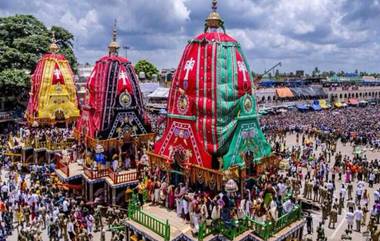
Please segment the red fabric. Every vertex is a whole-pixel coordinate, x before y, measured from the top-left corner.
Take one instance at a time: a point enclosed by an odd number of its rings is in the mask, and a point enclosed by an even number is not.
[[[198,150],[203,160],[202,165],[207,168],[211,168],[211,155],[220,156],[220,151],[225,140],[219,140],[220,132],[224,126],[218,125],[219,119],[224,117],[220,116],[221,102],[231,101],[235,101],[242,96],[252,93],[252,79],[247,64],[236,40],[226,34],[217,32],[210,32],[208,33],[203,33],[198,36],[186,46],[173,79],[168,99],[168,114],[171,115],[167,123],[167,127],[161,139],[155,145],[155,153],[166,156],[172,159],[169,152],[180,145],[185,147],[182,138],[172,138],[170,127],[174,123],[190,123],[194,134],[193,140],[196,140],[196,150],[192,149],[191,146],[187,146],[187,150],[191,150],[194,155],[190,157],[191,163],[199,165],[199,161],[195,158],[194,152]],[[226,42],[226,48],[234,53],[229,55],[231,59],[227,59],[227,55],[218,53],[218,51],[225,51],[220,48],[220,42]],[[219,88],[234,88],[225,92],[233,97],[228,101],[228,96],[219,96]],[[186,108],[177,108],[185,98],[187,104]],[[226,73],[227,64],[232,64],[227,67],[234,73]],[[226,81],[232,81],[233,84],[227,85]],[[222,71],[230,76],[222,75]],[[182,117],[177,119],[177,115]]]
[[[116,78],[117,78],[117,94],[120,94],[121,92],[126,90],[132,94],[133,92],[132,83],[129,74],[126,69],[124,65],[130,61],[125,58],[117,56],[102,56],[96,63],[90,76],[87,80],[87,85],[89,93],[88,99],[85,102],[81,117],[77,122],[76,130],[81,133],[85,130],[85,135],[89,137],[95,138],[97,132],[101,131],[105,101],[105,94],[107,90],[107,84],[110,65],[113,61],[117,61],[119,65],[119,74]],[[125,73],[125,78],[120,75],[121,71]]]
[[[198,40],[202,40],[205,38],[206,40],[213,41],[213,40],[223,42],[237,42],[235,39],[228,35],[223,33],[217,32],[206,32],[208,33],[203,33],[197,36],[196,39]]]
[[[237,65],[238,82],[238,86],[242,86],[244,88],[239,88],[239,97],[240,97],[247,93],[251,93],[252,92],[252,88],[251,83],[252,83],[251,78],[251,76],[248,70],[248,68],[245,64],[245,62],[243,56],[238,52],[240,51],[235,50],[236,56]]]
[[[161,155],[167,156],[170,162],[174,162],[174,155],[176,150],[181,149],[189,149],[191,154],[188,157],[187,162],[195,164],[206,167],[211,168],[211,163],[212,159],[210,154],[203,148],[203,143],[199,137],[196,131],[195,126],[195,122],[188,120],[181,120],[181,122],[173,119],[169,119],[166,130],[167,135],[154,144],[154,149],[155,153],[159,153]],[[183,165],[186,163],[186,160],[185,163],[179,163]]]
[[[52,84],[55,85],[59,83],[63,85],[64,83],[64,78],[62,73],[57,63],[56,62],[54,67],[52,79]]]
[[[120,67],[117,86],[117,91],[118,95],[124,91],[125,90],[126,90],[130,93],[132,93],[132,85],[130,80],[127,74],[126,69],[124,65],[121,65]]]

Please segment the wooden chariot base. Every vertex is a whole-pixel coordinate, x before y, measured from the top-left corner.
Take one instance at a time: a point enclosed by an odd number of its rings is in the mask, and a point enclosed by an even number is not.
[[[68,125],[74,123],[79,117],[80,116],[75,116],[60,120],[53,119],[47,118],[42,118],[34,117],[30,115],[26,115],[26,117],[28,124],[32,126],[36,121],[39,125],[40,126],[53,126],[57,124],[63,124]]]
[[[268,173],[277,172],[281,158],[278,156],[273,154],[260,160],[257,164],[247,168],[246,167],[242,168],[237,166],[234,166],[225,171],[210,169],[194,164],[190,164],[180,172],[177,170],[173,170],[172,165],[173,164],[168,157],[156,154],[152,152],[148,151],[147,154],[149,156],[150,168],[158,168],[163,171],[168,173],[169,182],[170,184],[170,173],[178,173],[184,175],[189,185],[197,185],[199,184],[209,188],[210,190],[221,191],[223,190],[223,184],[230,179],[233,179],[242,184],[241,180],[247,180]]]
[[[89,149],[94,150],[96,150],[95,149],[97,145],[101,145],[104,149],[106,151],[113,149],[117,149],[125,143],[132,143],[137,146],[143,143],[147,143],[152,140],[154,140],[156,134],[154,133],[143,134],[134,136],[127,134],[120,138],[115,138],[105,139],[103,140],[94,138],[87,136],[83,136],[80,132],[75,129],[74,132],[74,136],[77,141],[82,141],[86,144]]]

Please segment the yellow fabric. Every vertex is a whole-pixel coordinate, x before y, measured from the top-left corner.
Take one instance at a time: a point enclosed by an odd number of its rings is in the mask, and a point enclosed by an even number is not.
[[[74,118],[78,118],[80,113],[79,111],[77,102],[76,91],[74,83],[73,76],[71,69],[67,60],[58,60],[54,58],[50,58],[46,60],[42,77],[41,86],[38,95],[39,102],[38,103],[38,119],[44,119],[55,120],[56,116],[59,112],[63,113],[65,119]],[[52,78],[54,69],[56,62],[59,67],[64,79],[64,84],[60,84],[52,85]]]
[[[319,100],[320,105],[322,109],[328,109],[328,106],[326,100]]]
[[[340,102],[336,102],[334,103],[335,107],[340,108],[342,107],[342,103]]]

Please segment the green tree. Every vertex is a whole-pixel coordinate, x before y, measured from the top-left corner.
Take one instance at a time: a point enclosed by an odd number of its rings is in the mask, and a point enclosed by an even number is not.
[[[72,47],[73,35],[63,28],[54,26],[50,30],[40,21],[33,16],[29,15],[17,15],[13,16],[5,17],[0,18],[0,89],[12,89],[16,91],[12,93],[17,95],[30,86],[30,75],[34,70],[38,61],[44,53],[48,52],[48,49],[51,42],[52,34],[53,30],[56,34],[56,40],[60,48],[59,53],[64,54],[73,67],[74,71],[76,71],[77,62]]]
[[[140,72],[144,72],[147,79],[152,79],[152,75],[155,74],[159,75],[159,71],[156,66],[146,60],[140,60],[136,63],[135,68],[135,70],[138,75]]]

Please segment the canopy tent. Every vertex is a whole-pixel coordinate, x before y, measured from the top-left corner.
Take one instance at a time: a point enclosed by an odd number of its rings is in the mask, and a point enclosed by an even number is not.
[[[348,104],[350,105],[354,105],[353,106],[359,105],[359,101],[355,98],[351,98],[348,100]]]
[[[343,106],[341,102],[338,101],[334,103],[334,106],[337,108],[342,108]]]
[[[140,83],[140,86],[141,92],[143,95],[145,97],[152,93],[153,92],[158,88],[159,88],[159,83],[152,82],[149,82],[145,83]]]
[[[288,80],[284,82],[285,86],[292,87],[297,87],[302,86],[305,82],[306,81],[302,80],[298,79],[300,80]]]
[[[326,96],[326,94],[323,89],[322,87],[314,87],[308,86],[310,87],[296,87],[290,88],[295,97],[305,98],[310,97],[321,97]]]
[[[328,109],[329,107],[326,101],[326,100],[321,99],[320,101],[319,99],[319,103],[322,109]]]
[[[306,111],[310,108],[305,104],[297,104],[296,106],[298,110],[302,111]]]
[[[294,96],[294,95],[290,89],[286,87],[282,87],[284,88],[278,88],[277,87],[276,92],[278,96],[278,97],[283,98],[295,97]]]
[[[169,88],[159,87],[157,88],[156,88],[153,92],[148,95],[148,98],[152,99],[153,98],[162,98],[167,99],[169,95]]]
[[[320,111],[322,109],[318,100],[314,100],[311,106],[311,108],[315,111]]]
[[[275,80],[269,79],[264,79],[266,80],[262,80],[259,82],[259,86],[262,87],[271,88],[269,87],[274,87],[274,86],[276,82]]]

